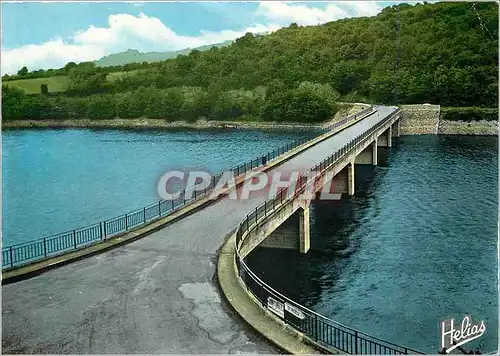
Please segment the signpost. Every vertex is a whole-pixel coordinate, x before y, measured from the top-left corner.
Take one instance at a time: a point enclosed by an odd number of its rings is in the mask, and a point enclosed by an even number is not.
[[[281,302],[271,297],[268,297],[267,306],[268,310],[272,311],[274,313],[284,319],[284,304]]]
[[[284,307],[285,305],[285,310],[289,312],[291,314],[302,320],[306,318],[305,317],[304,312],[303,314],[301,310],[296,307],[290,304],[285,302]]]

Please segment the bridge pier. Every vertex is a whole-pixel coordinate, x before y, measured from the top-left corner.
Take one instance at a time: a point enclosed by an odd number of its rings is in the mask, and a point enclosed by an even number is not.
[[[310,223],[309,219],[310,215],[309,205],[298,209],[299,215],[299,245],[300,253],[304,254],[308,252],[310,248]]]
[[[364,150],[357,155],[355,159],[355,164],[360,164],[367,165],[365,164],[377,165],[378,163],[378,158],[377,139],[375,139],[371,144],[367,146]]]
[[[389,126],[383,133],[378,136],[377,141],[377,145],[380,147],[392,147],[392,126]]]
[[[392,128],[392,137],[400,137],[400,126],[401,119],[399,119],[393,123]]]
[[[348,171],[348,194],[349,196],[353,196],[355,191],[355,167],[354,162],[350,162],[347,167]]]
[[[306,254],[310,249],[310,209],[309,204],[303,204],[296,211],[287,217],[285,221],[276,221],[271,224],[276,226],[271,233],[259,244],[260,247],[286,249],[299,249],[300,253]]]

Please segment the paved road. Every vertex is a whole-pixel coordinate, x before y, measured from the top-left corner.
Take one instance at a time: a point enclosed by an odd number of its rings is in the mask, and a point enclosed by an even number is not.
[[[49,353],[53,354],[90,353],[276,353],[277,350],[243,326],[221,300],[214,280],[217,252],[227,235],[249,211],[266,199],[261,194],[244,201],[224,199],[149,236],[125,246],[53,270],[31,279],[4,286],[2,290],[2,338],[3,353]],[[355,136],[386,117],[395,108],[378,107],[378,112],[295,157],[278,168],[284,171],[297,170],[302,171],[313,166]]]

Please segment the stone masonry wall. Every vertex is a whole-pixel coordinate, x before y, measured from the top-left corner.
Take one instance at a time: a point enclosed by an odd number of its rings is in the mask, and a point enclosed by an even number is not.
[[[404,135],[434,134],[436,134],[438,126],[440,113],[440,105],[432,105],[422,104],[420,105],[401,105],[402,112],[401,119],[400,135]]]
[[[438,131],[438,134],[465,135],[498,135],[498,121],[476,121],[468,122],[460,121],[440,120]]]
[[[402,112],[401,117],[400,135],[407,135],[434,134],[455,135],[498,135],[499,126],[498,121],[474,121],[468,122],[462,121],[440,120],[440,105],[435,105],[422,104],[418,105],[401,105]]]

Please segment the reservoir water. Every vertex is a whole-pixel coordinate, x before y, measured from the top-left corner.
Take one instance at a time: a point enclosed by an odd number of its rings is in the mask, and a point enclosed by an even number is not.
[[[319,134],[318,130],[297,131],[212,130],[190,131],[182,130],[154,131],[68,129],[60,130],[5,130],[2,135],[3,156],[2,161],[3,189],[3,245],[6,246],[47,236],[101,221],[158,201],[157,185],[160,176],[169,170],[182,170],[195,169],[216,173],[247,161],[289,143],[298,138],[315,136]]]
[[[498,342],[497,244],[498,194],[498,137],[430,136],[406,136],[395,140],[395,146],[383,157],[379,157],[380,166],[356,169],[356,196],[336,201],[313,202],[311,214],[311,249],[305,256],[294,250],[258,248],[248,256],[249,266],[266,282],[292,299],[334,320],[371,335],[424,352],[436,354],[440,348],[440,321],[454,317],[460,324],[465,315],[470,314],[474,323],[484,320],[487,330],[482,337],[464,345],[465,350],[478,349],[483,353],[496,351]],[[288,224],[278,233],[291,233],[299,227]]]

